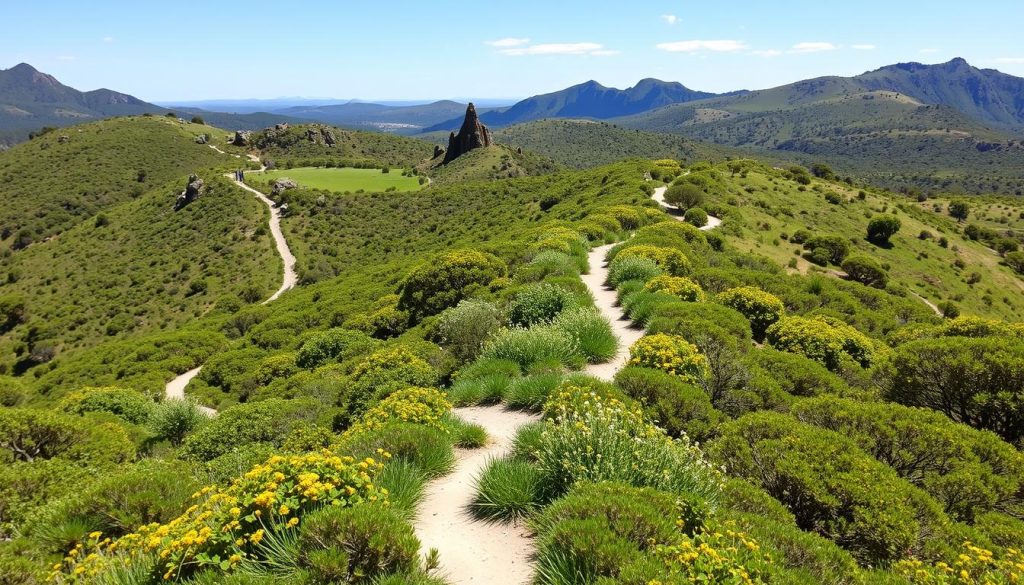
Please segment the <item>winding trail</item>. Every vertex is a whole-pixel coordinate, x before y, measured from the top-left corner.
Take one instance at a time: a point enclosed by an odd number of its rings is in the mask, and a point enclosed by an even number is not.
[[[533,571],[531,560],[533,545],[529,531],[524,525],[489,522],[477,519],[469,511],[475,492],[475,481],[490,461],[507,454],[517,430],[523,425],[540,419],[537,415],[507,409],[499,404],[495,406],[458,408],[452,412],[470,423],[480,424],[486,429],[490,442],[485,448],[471,450],[457,449],[457,462],[454,471],[428,484],[422,501],[418,507],[414,525],[416,534],[425,550],[436,548],[440,556],[440,573],[450,585],[501,583],[505,585],[524,585],[531,582]]]
[[[678,220],[683,221],[683,217],[679,212],[679,210],[666,203],[664,197],[667,190],[667,186],[663,186],[655,189],[652,195],[652,199],[658,203],[661,207]],[[707,224],[699,229],[706,231],[719,227],[723,221],[719,218],[709,214]]]
[[[270,212],[269,225],[277,253],[283,261],[283,274],[281,287],[261,304],[265,305],[279,298],[281,294],[294,287],[297,283],[297,274],[295,270],[296,259],[287,244],[280,223],[280,210],[276,207],[274,202],[261,192],[237,180],[232,172],[224,175],[231,180],[237,186],[251,193],[267,206]],[[167,383],[165,389],[165,397],[169,399],[185,399],[184,390],[192,380],[200,373],[202,365],[176,377]],[[252,162],[261,163],[260,173],[266,168],[257,156],[249,154],[247,158]],[[200,405],[200,410],[211,416],[216,414],[216,410]],[[213,149],[223,154],[228,154],[213,145],[208,145]],[[228,155],[238,157],[239,155]]]

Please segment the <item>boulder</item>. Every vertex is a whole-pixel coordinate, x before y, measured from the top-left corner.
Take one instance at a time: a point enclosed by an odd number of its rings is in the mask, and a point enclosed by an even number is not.
[[[58,143],[66,143],[70,141],[70,137],[67,135],[60,135],[58,138]]]
[[[437,158],[444,155],[446,151],[447,150],[443,147],[439,145],[435,145],[433,156],[432,158]]]
[[[480,121],[473,103],[469,103],[463,123],[458,133],[450,133],[449,144],[443,162],[445,164],[474,149],[490,146],[493,142],[490,132]]]
[[[235,132],[232,142],[233,145],[238,146],[248,146],[251,137],[251,133],[247,131],[242,131],[240,130]]]
[[[286,130],[290,127],[288,123],[280,123],[275,125],[275,130],[277,130],[281,131]]]
[[[195,138],[195,142],[198,144],[203,145],[207,144],[206,136],[204,135],[200,135]]]
[[[516,152],[518,155],[522,155],[523,154],[523,150],[521,146],[519,147],[517,147]]]
[[[317,128],[308,128],[306,132],[306,139],[311,142],[318,143],[320,138],[320,130]]]
[[[274,180],[272,186],[272,190],[271,194],[274,196],[281,195],[284,191],[297,188],[298,184],[289,178],[284,177]]]
[[[204,181],[194,174],[189,176],[186,188],[177,198],[175,205],[175,210],[179,210],[199,198],[204,188]]]
[[[336,139],[332,131],[327,128],[322,128],[321,132],[324,142],[327,146],[332,147],[336,144]]]

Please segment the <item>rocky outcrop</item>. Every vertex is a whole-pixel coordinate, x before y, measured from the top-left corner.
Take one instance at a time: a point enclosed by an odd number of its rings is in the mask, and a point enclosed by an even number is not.
[[[463,123],[458,133],[450,133],[449,144],[443,161],[444,165],[472,150],[493,145],[492,137],[488,128],[481,123],[473,103],[469,103]]]
[[[275,131],[276,130],[286,130],[290,127],[288,123],[279,123],[274,126]]]
[[[177,198],[175,205],[175,210],[179,210],[183,208],[200,197],[204,188],[204,181],[194,174],[189,176],[186,188]]]
[[[60,135],[58,138],[58,143],[66,143],[70,141],[70,137],[67,135]]]
[[[287,190],[298,188],[298,184],[289,178],[282,177],[274,181],[272,185],[272,196],[277,196]]]
[[[439,145],[435,145],[434,152],[432,158],[437,158],[442,156],[446,153],[446,149],[443,147]]]
[[[327,127],[314,126],[307,129],[306,134],[306,139],[311,142],[319,144],[320,143],[327,145],[328,147],[332,147],[338,142],[332,130]]]
[[[203,145],[207,144],[207,140],[205,135],[200,135],[195,137],[195,143],[202,145]]]
[[[247,131],[236,131],[233,139],[232,144],[236,146],[248,146],[251,138],[251,133]]]

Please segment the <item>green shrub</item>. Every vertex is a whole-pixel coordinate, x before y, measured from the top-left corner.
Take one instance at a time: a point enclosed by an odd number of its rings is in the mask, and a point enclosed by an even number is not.
[[[928,407],[942,412],[954,420],[981,429],[993,431],[1008,442],[1017,443],[1024,435],[1024,340],[991,337],[987,338],[946,338],[912,341],[897,347],[879,368],[879,379],[884,397],[904,405]]]
[[[687,209],[684,215],[684,220],[691,225],[700,228],[706,226],[708,222],[708,216],[707,212],[699,208],[696,207]]]
[[[629,364],[657,369],[677,377],[687,382],[699,382],[707,376],[707,359],[698,352],[697,347],[680,337],[664,334],[656,334],[643,337],[630,348],[630,357]]]
[[[387,499],[389,507],[398,513],[406,520],[412,520],[415,516],[417,508],[423,497],[428,478],[419,467],[403,460],[392,460],[385,465],[376,478],[377,484],[382,488],[387,490]]]
[[[295,362],[299,367],[313,369],[333,360],[343,360],[370,350],[374,344],[373,340],[366,334],[358,331],[335,328],[314,335],[304,342],[298,352]]]
[[[453,415],[446,425],[450,428],[451,437],[456,447],[467,449],[476,449],[485,446],[488,442],[489,438],[485,428],[481,424],[469,423]]]
[[[622,283],[628,281],[639,281],[644,283],[661,274],[662,270],[654,260],[644,257],[628,256],[620,258],[616,257],[609,266],[608,284],[616,288]]]
[[[714,502],[717,496],[719,478],[716,471],[709,466],[698,449],[686,441],[673,441],[661,430],[646,422],[639,411],[633,410],[615,398],[603,398],[600,393],[580,386],[563,385],[562,389],[545,404],[546,428],[534,453],[539,468],[552,495],[564,494],[570,486],[582,481],[617,481],[640,487],[647,486],[678,494],[693,494]]]
[[[482,357],[467,365],[458,372],[456,376],[456,380],[472,380],[495,375],[503,375],[509,378],[517,378],[521,373],[521,367],[518,362],[504,359]]]
[[[809,317],[800,317],[792,316],[781,319],[766,330],[766,341],[772,348],[799,354],[819,362],[832,371],[838,370],[844,359],[851,359],[863,367],[870,367],[875,358],[876,348],[874,342],[852,327],[836,320],[821,316]]]
[[[135,457],[135,448],[123,426],[100,419],[72,416],[45,410],[18,408],[1,408],[0,413],[0,464],[9,463],[13,461],[34,462],[60,456],[70,460],[100,464],[122,463]]]
[[[25,400],[27,396],[27,390],[22,381],[17,378],[0,375],[0,406],[5,407],[13,407],[20,406]]]
[[[849,253],[850,249],[849,241],[840,236],[819,235],[812,237],[805,241],[803,245],[805,249],[810,251],[812,255],[820,254],[827,259],[826,264],[829,262],[836,265],[841,265]]]
[[[552,361],[557,361],[567,367],[577,369],[583,365],[585,359],[575,340],[560,329],[550,326],[536,326],[529,329],[515,328],[502,330],[486,343],[481,357],[505,360],[517,363],[524,370],[537,363]]]
[[[311,422],[318,414],[314,402],[306,400],[291,400],[272,399],[263,401],[238,405],[227,408],[197,430],[186,437],[182,444],[182,456],[189,460],[208,461],[225,453],[234,447],[257,442],[280,443],[299,422]]]
[[[980,531],[996,545],[1005,548],[1014,548],[1020,550],[1024,542],[1024,520],[1019,519],[1000,512],[990,512],[976,517],[974,527]]]
[[[357,412],[373,398],[382,398],[395,390],[410,386],[427,387],[435,385],[438,380],[438,372],[426,361],[414,353],[409,346],[398,345],[377,350],[361,360],[353,369],[351,376],[352,383],[351,394],[351,402]]]
[[[483,404],[494,404],[501,401],[507,390],[512,382],[513,378],[503,373],[499,373],[470,379],[461,379],[454,383],[448,390],[448,397],[454,405],[459,407]]]
[[[901,222],[899,218],[889,214],[880,214],[873,217],[870,221],[867,228],[867,239],[875,244],[885,245],[889,244],[890,238],[898,232],[901,226]]]
[[[752,481],[788,507],[795,516],[798,525],[817,532],[841,545],[866,564],[887,563],[903,557],[907,551],[920,547],[930,531],[947,520],[927,503],[927,496],[900,479],[893,470],[869,456],[843,435],[803,424],[786,415],[759,411],[721,426],[719,437],[708,444],[709,455],[730,474]]]
[[[302,523],[299,538],[300,562],[318,582],[370,583],[377,577],[395,573],[410,571],[418,567],[419,542],[410,524],[394,511],[381,505],[364,504],[348,507],[328,506],[306,517]]]
[[[179,446],[189,434],[197,430],[208,420],[195,403],[189,400],[168,399],[155,406],[152,412],[149,425],[155,437],[169,441],[172,445]]]
[[[559,314],[553,321],[553,326],[567,335],[575,341],[578,348],[590,363],[602,363],[608,361],[616,355],[618,347],[618,341],[613,332],[610,323],[596,309],[579,307],[569,309]]]
[[[644,327],[658,310],[662,306],[679,302],[678,298],[670,294],[658,292],[650,292],[645,290],[641,290],[624,297],[622,304],[624,311],[629,319],[637,326]]]
[[[856,255],[848,258],[843,262],[841,267],[851,280],[858,282],[865,285],[877,288],[885,288],[888,281],[888,274],[877,261],[872,258],[861,255]]]
[[[716,301],[743,314],[749,320],[754,340],[762,340],[768,328],[782,317],[785,311],[784,305],[776,296],[754,287],[738,287],[725,290],[717,295]]]
[[[532,375],[517,379],[510,384],[505,395],[505,401],[510,407],[531,410],[539,410],[563,380],[564,376],[559,372],[551,372]]]
[[[643,405],[645,416],[674,437],[686,436],[699,442],[708,438],[721,417],[712,405],[707,393],[702,389],[686,382],[675,376],[660,370],[630,366],[621,370],[615,377],[616,384],[631,398],[635,399]]]
[[[802,355],[780,351],[768,347],[749,353],[748,361],[765,371],[785,389],[785,391],[796,396],[816,396],[822,394],[840,395],[848,390],[846,383],[837,375],[830,371],[820,363]]]
[[[515,521],[531,515],[544,501],[544,487],[541,473],[532,463],[510,458],[490,460],[481,474],[475,479],[475,494],[469,509],[478,517],[489,520]]]
[[[0,538],[6,540],[14,537],[16,533],[22,531],[25,520],[37,514],[39,507],[58,500],[81,489],[92,480],[97,473],[97,469],[57,457],[57,458],[36,460],[32,462],[16,462],[12,464],[0,464]]]
[[[708,324],[712,324],[728,332],[729,336],[735,339],[738,345],[749,346],[751,338],[751,325],[743,314],[729,307],[716,303],[681,303],[659,305],[652,314],[647,327],[648,334],[667,333],[681,336],[690,340]]]
[[[513,326],[528,327],[532,325],[551,322],[563,311],[575,304],[575,299],[570,292],[561,287],[546,283],[541,283],[528,286],[514,297],[509,307],[509,320]]]
[[[418,320],[425,316],[436,314],[447,308],[455,306],[464,298],[495,280],[506,276],[507,269],[503,261],[490,254],[473,250],[453,250],[444,253],[433,260],[414,269],[401,284],[398,308],[409,313],[413,320]]]
[[[619,258],[638,257],[647,258],[654,261],[665,273],[671,276],[684,276],[692,272],[692,264],[683,252],[671,247],[641,244],[632,242],[623,243],[621,248],[615,249],[612,264]]]
[[[688,210],[703,204],[704,200],[704,191],[694,183],[688,182],[683,178],[683,182],[679,184],[672,184],[666,191],[664,198],[666,203],[682,210]]]
[[[834,397],[821,397],[797,402],[791,411],[798,420],[840,433],[880,461],[890,466],[902,477],[923,489],[942,504],[948,514],[956,519],[972,523],[977,515],[990,511],[1012,509],[1024,502],[1020,496],[1024,487],[1024,456],[1012,446],[1002,442],[995,436],[954,423],[939,412],[887,403],[867,403]]]
[[[403,462],[415,466],[425,477],[437,477],[449,472],[454,466],[456,461],[451,439],[446,433],[439,429],[418,424],[396,421],[362,432],[348,435],[333,449],[339,453],[361,459],[368,457],[379,458],[379,450],[390,453],[392,462]]]
[[[700,302],[706,299],[703,289],[698,284],[686,277],[680,277],[663,275],[653,278],[644,285],[644,290],[652,292],[659,292],[677,297],[682,300],[688,302]]]
[[[104,412],[112,414],[131,424],[140,425],[146,424],[153,412],[154,402],[147,396],[135,390],[115,387],[105,387],[101,388],[85,388],[65,395],[60,402],[60,409],[65,412],[80,415],[90,412]]]
[[[459,361],[466,362],[474,360],[479,354],[486,340],[498,330],[503,322],[501,312],[495,304],[487,301],[475,299],[462,300],[458,305],[443,312],[434,325],[433,334],[437,342],[449,350]]]
[[[761,518],[787,526],[795,526],[795,517],[784,505],[761,488],[744,479],[732,477],[726,480],[722,488],[722,507],[730,511],[754,515]]]

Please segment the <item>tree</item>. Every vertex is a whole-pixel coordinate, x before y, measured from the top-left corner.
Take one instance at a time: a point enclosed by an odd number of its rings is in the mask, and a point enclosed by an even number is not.
[[[804,242],[804,248],[810,251],[812,257],[819,259],[826,259],[832,263],[840,266],[849,253],[850,245],[847,240],[839,236],[819,235],[810,238]]]
[[[1005,264],[1018,273],[1024,275],[1024,252],[1014,251],[1006,254],[1004,258]]]
[[[687,209],[684,215],[684,220],[694,226],[700,228],[706,226],[708,222],[708,214],[702,209],[698,207],[693,207],[688,209]]]
[[[846,272],[850,279],[868,286],[879,288],[885,288],[887,281],[887,274],[880,264],[872,258],[866,256],[858,255],[847,258],[841,265],[842,269]]]
[[[673,185],[667,189],[664,197],[667,204],[672,205],[684,211],[692,207],[696,207],[702,205],[704,200],[704,192],[696,185],[687,182],[679,185]]]
[[[1001,336],[979,338],[949,337],[912,341],[897,347],[879,368],[879,381],[885,398],[905,405],[931,408],[942,412],[954,420],[980,429],[991,430],[1008,442],[1015,443],[1024,437],[1024,341]]]
[[[948,212],[950,216],[958,220],[958,222],[967,219],[970,209],[968,203],[964,201],[954,201],[949,204]]]
[[[890,238],[898,232],[901,226],[900,219],[892,215],[886,214],[882,214],[876,216],[870,220],[867,230],[867,239],[872,242],[881,245],[888,245]]]
[[[198,116],[193,116],[191,119],[191,123],[194,124],[205,125],[205,121],[202,117],[197,115]]]
[[[810,167],[810,172],[816,177],[828,180],[832,180],[836,177],[830,166],[822,162],[815,162]]]

